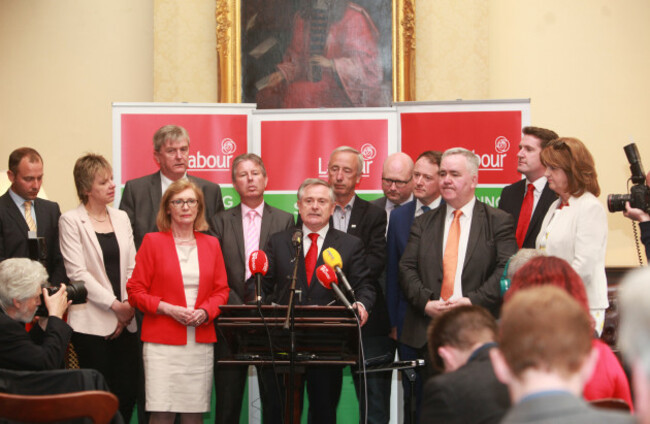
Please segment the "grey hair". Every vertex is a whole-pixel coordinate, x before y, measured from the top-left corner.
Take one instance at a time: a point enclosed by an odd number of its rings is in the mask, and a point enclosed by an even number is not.
[[[167,125],[158,129],[154,135],[153,140],[153,146],[155,151],[159,152],[163,145],[168,141],[173,141],[186,139],[189,146],[190,140],[188,133],[186,129],[180,126],[174,125]]]
[[[363,157],[360,152],[352,147],[348,146],[340,146],[333,150],[330,156],[328,165],[331,162],[333,157],[336,153],[343,152],[349,152],[354,154],[357,156],[358,166],[357,175],[362,175],[364,166]]]
[[[516,253],[510,257],[507,273],[507,278],[511,280],[516,272],[524,265],[530,260],[536,257],[541,256],[547,256],[545,252],[541,250],[529,248],[522,248]]]
[[[321,185],[328,188],[329,197],[333,204],[335,201],[335,196],[334,192],[332,188],[328,183],[323,180],[316,178],[308,178],[303,181],[298,190],[297,195],[299,201],[301,200],[305,189],[308,187],[316,185]]]
[[[457,155],[461,155],[465,157],[467,163],[467,167],[471,175],[477,176],[480,162],[478,155],[464,148],[460,147],[454,147],[446,150],[442,155],[441,162],[448,156]]]
[[[13,307],[13,299],[23,301],[32,297],[38,292],[42,284],[47,282],[48,275],[46,270],[43,265],[36,261],[26,258],[10,258],[0,262],[0,305],[5,310],[9,307]]]
[[[619,287],[618,295],[619,299],[620,320],[618,340],[618,344],[626,359],[631,364],[640,361],[647,379],[650,379],[650,296],[648,296],[648,289],[650,282],[650,267],[643,267],[629,272],[624,278]]]

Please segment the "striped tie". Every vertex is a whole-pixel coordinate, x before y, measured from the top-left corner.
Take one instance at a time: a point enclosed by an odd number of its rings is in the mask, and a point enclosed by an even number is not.
[[[30,231],[36,232],[36,225],[33,219],[31,212],[31,208],[32,206],[31,201],[27,201],[24,203],[25,211],[25,219],[28,227]]]
[[[248,220],[248,224],[246,229],[245,242],[245,263],[248,263],[248,260],[252,252],[259,249],[259,242],[260,232],[257,227],[256,222],[257,211],[250,209],[247,214]],[[246,266],[246,279],[250,278],[251,274],[250,269]]]

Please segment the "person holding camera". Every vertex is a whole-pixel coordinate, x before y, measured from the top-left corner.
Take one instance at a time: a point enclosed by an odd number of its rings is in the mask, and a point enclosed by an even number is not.
[[[124,211],[108,206],[114,199],[115,185],[111,166],[103,156],[88,153],[77,160],[73,172],[76,189],[81,203],[78,207],[63,214],[59,220],[60,246],[68,276],[73,281],[84,281],[88,294],[86,303],[71,306],[67,319],[74,330],[72,339],[81,367],[95,369],[103,375],[111,390],[119,398],[120,412],[126,422],[130,421],[136,399],[139,370],[139,352],[134,309],[127,301],[126,283],[135,265],[135,248],[131,225],[128,216]]]
[[[25,258],[11,258],[0,262],[0,368],[23,371],[37,371],[63,368],[63,362],[66,350],[72,334],[72,330],[61,318],[69,306],[64,283],[57,292],[51,295],[41,286],[47,283],[48,275],[43,265],[38,262]],[[29,333],[25,331],[25,324],[32,321],[40,303],[42,298],[50,317],[38,319],[38,325],[34,325]]]
[[[541,152],[541,161],[547,169],[546,176],[550,187],[559,197],[550,207],[544,219],[536,241],[536,248],[544,250],[546,254],[559,257],[567,261],[582,279],[587,293],[590,312],[596,323],[595,328],[600,336],[604,325],[605,311],[608,306],[605,260],[608,229],[607,215],[604,208],[597,198],[600,193],[593,157],[584,144],[576,138],[563,137],[552,141]]]
[[[650,262],[650,213],[638,208],[632,208],[629,202],[626,202],[625,207],[626,208],[623,213],[626,217],[639,222],[639,227],[641,231],[641,240],[645,247],[647,260]],[[646,184],[650,187],[650,172],[647,173],[646,180]]]

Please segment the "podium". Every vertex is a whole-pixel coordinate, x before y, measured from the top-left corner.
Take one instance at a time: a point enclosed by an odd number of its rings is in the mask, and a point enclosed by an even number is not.
[[[224,364],[255,365],[274,365],[280,372],[292,375],[295,370],[300,380],[307,366],[334,366],[355,365],[358,361],[359,334],[356,319],[347,308],[339,306],[326,306],[298,305],[294,307],[294,356],[292,361],[292,338],[291,331],[283,328],[288,309],[287,305],[263,305],[260,309],[255,305],[223,305],[216,322],[219,343],[226,342],[231,353],[230,357],[218,359],[218,363]],[[300,395],[298,389],[303,385],[288,377],[287,382],[287,405],[293,405]],[[299,422],[300,414],[300,406],[285,412],[285,422]],[[288,387],[294,387],[293,392]]]

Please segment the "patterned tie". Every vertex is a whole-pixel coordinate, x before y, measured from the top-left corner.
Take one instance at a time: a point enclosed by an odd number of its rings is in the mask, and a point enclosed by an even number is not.
[[[247,214],[248,223],[247,228],[245,242],[245,263],[247,264],[250,256],[252,252],[259,249],[259,242],[260,232],[257,227],[256,222],[256,218],[259,214],[254,210],[249,210]],[[250,278],[251,274],[250,269],[246,265],[246,281]]]
[[[25,219],[28,227],[30,231],[36,232],[36,225],[33,219],[31,212],[31,208],[32,206],[31,201],[27,201],[24,203],[25,211]]]
[[[518,246],[521,248],[523,245],[530,222],[532,214],[534,201],[534,185],[530,182],[527,187],[527,192],[524,198],[518,220],[516,232],[516,238]]]
[[[318,253],[318,244],[317,246],[318,233],[311,233],[308,235],[311,240],[311,244],[306,256],[305,257],[305,262],[306,274],[308,285],[310,284],[314,270],[316,265]]]
[[[459,219],[462,214],[462,210],[455,210],[453,220],[450,226],[443,258],[443,279],[441,291],[441,298],[446,301],[453,295],[454,289],[454,285],[457,267],[458,257],[458,250],[460,235],[460,224]]]
[[[421,206],[422,213],[425,213],[431,210],[429,206],[425,205],[422,205],[424,206]]]

